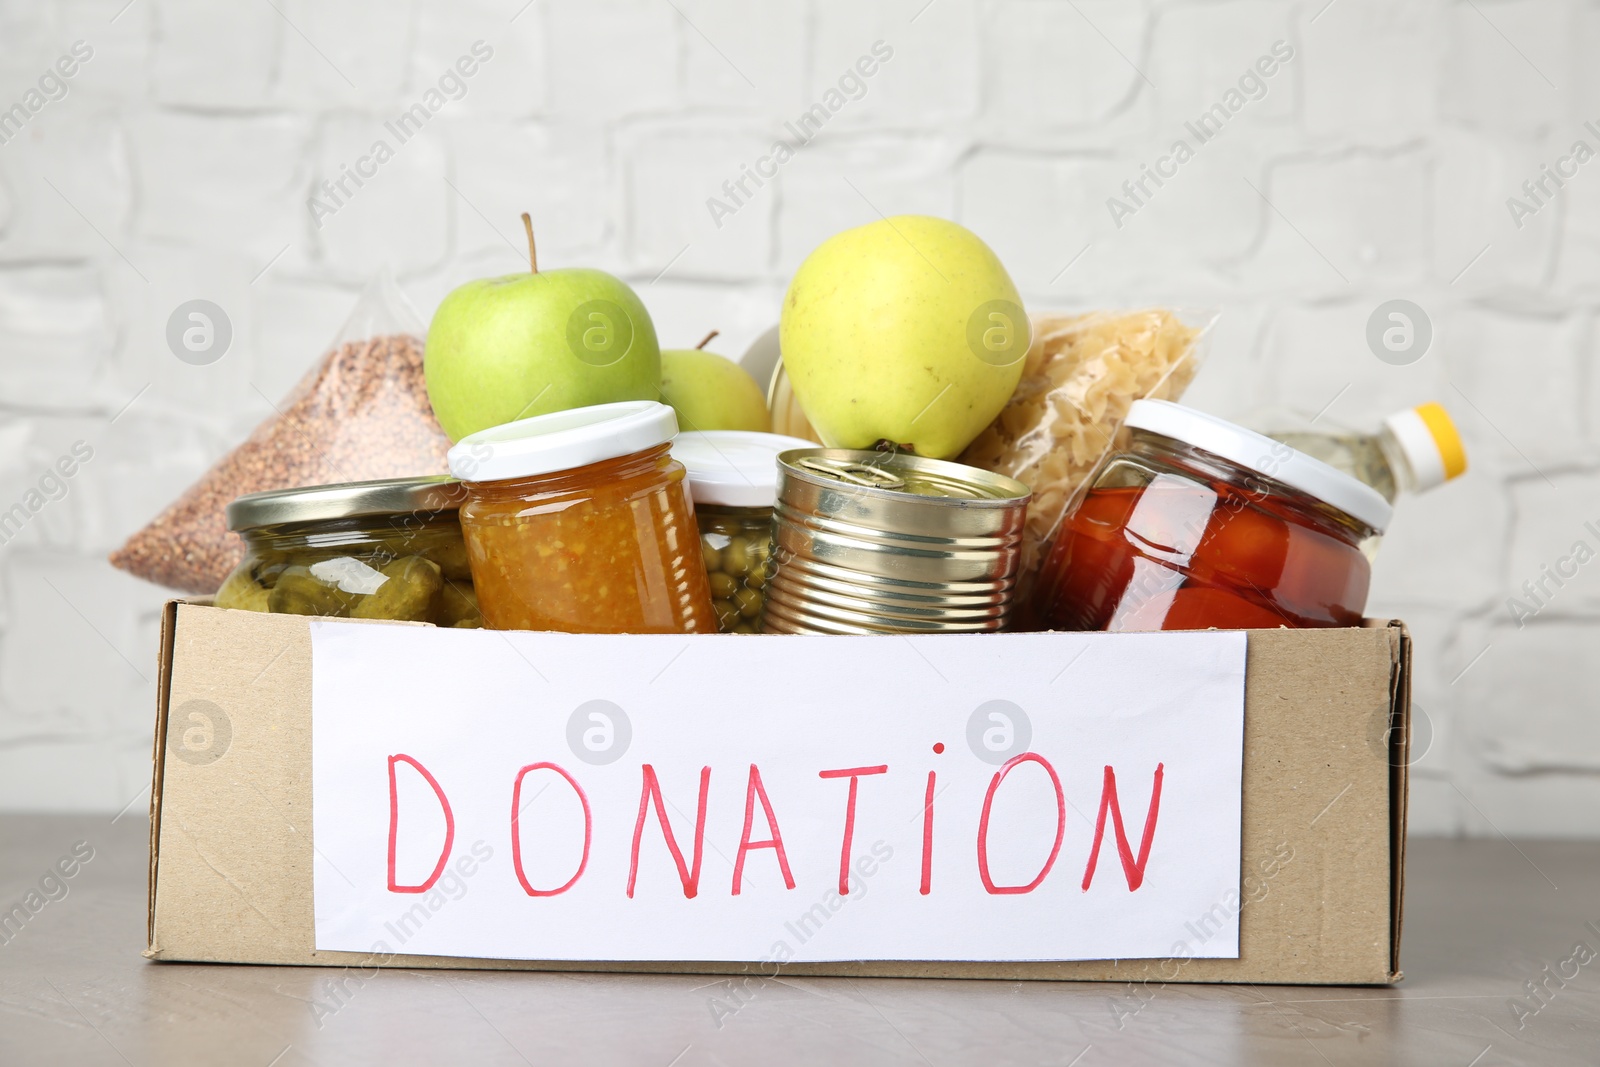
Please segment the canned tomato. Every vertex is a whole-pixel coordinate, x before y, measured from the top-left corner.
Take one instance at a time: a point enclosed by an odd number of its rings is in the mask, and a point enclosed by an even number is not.
[[[1020,555],[1020,541],[1030,492],[1021,482],[964,465],[897,453],[817,448],[783,453],[778,459],[779,488],[775,525],[774,572],[768,583],[762,619],[764,633],[874,633],[982,632],[1003,629],[1011,608]]]

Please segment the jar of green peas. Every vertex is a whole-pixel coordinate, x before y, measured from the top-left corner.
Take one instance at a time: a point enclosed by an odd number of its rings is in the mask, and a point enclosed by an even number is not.
[[[672,443],[672,456],[684,465],[700,535],[702,552],[721,633],[758,633],[765,585],[770,572],[773,514],[776,501],[777,454],[791,449],[815,447],[814,442],[775,434],[740,431],[681,432]]]

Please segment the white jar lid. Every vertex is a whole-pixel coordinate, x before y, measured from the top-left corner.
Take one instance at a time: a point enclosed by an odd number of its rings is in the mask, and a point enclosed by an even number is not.
[[[1167,401],[1143,400],[1132,403],[1124,426],[1144,430],[1183,442],[1319,499],[1382,534],[1392,517],[1393,508],[1375,489],[1325,463],[1277,441],[1196,409]]]
[[[465,482],[482,482],[523,478],[564,471],[624,456],[670,442],[678,430],[674,409],[657,401],[632,401],[575,408],[507,423],[466,436],[448,451],[450,473]]]
[[[815,442],[778,434],[746,431],[701,431],[680,433],[672,445],[672,455],[685,466],[693,500],[698,503],[729,507],[774,507],[777,499],[778,455],[793,448],[816,448]]]

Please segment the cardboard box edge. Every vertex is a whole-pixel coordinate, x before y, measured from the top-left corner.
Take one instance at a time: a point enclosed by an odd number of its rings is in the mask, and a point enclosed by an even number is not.
[[[706,975],[726,977],[759,975],[750,962],[695,961],[528,960],[508,958],[429,956],[398,954],[380,962],[363,953],[320,950],[306,956],[243,961],[226,955],[193,954],[174,958],[145,954],[154,963],[192,963],[235,966],[315,967],[367,970],[451,970],[504,972],[633,975]],[[1132,966],[1152,961],[1138,960],[1024,961],[997,963],[974,961],[849,960],[783,964],[784,977],[884,978],[1014,982],[1109,983],[1124,984],[1148,979],[1148,974]],[[1394,983],[1387,977],[1352,976],[1313,979],[1242,977],[1181,977],[1166,984],[1193,986],[1248,986],[1389,988]],[[1102,965],[1104,970],[1073,973],[1044,973],[1046,969],[1077,968],[1081,965]]]
[[[156,715],[153,733],[152,774],[149,814],[150,849],[148,867],[147,924],[147,945],[143,955],[152,959],[157,954],[156,929],[159,852],[166,731],[170,703],[171,675],[174,658],[178,599],[169,599],[162,610],[158,665]]]
[[[1390,754],[1391,766],[1391,953],[1389,982],[1398,982],[1403,976],[1400,960],[1404,912],[1406,849],[1408,834],[1412,659],[1414,644],[1404,621],[1391,619],[1388,631],[1395,645],[1396,663],[1391,702]]]

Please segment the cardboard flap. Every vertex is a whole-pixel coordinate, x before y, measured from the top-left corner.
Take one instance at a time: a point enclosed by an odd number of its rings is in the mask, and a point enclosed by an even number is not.
[[[151,843],[148,876],[147,937],[146,957],[156,952],[155,933],[162,789],[167,725],[170,701],[171,675],[178,603],[170,600],[163,608],[161,623],[157,686],[157,713],[153,737],[152,780],[149,812]]]

